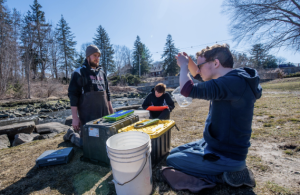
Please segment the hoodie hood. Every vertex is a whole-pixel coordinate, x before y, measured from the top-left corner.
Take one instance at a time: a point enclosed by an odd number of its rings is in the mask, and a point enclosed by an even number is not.
[[[257,99],[259,99],[261,97],[262,93],[262,88],[260,84],[259,85],[260,79],[260,78],[256,70],[251,68],[245,67],[243,68],[238,68],[231,71],[226,75],[237,75],[244,78],[246,80],[250,87],[252,91],[256,98]]]

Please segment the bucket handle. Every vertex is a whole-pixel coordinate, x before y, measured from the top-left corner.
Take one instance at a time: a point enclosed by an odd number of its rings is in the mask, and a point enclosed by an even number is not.
[[[145,149],[150,147],[150,142],[147,146],[137,151],[130,153],[118,153],[110,151],[106,145],[106,150],[113,154],[122,155],[134,154],[143,150],[145,150]]]
[[[143,171],[146,164],[147,164],[148,156],[150,152],[148,151],[146,154],[146,158],[145,162],[143,166],[136,176],[135,176],[130,180],[126,182],[125,182],[122,184],[121,184],[114,179],[112,180],[114,183],[119,185],[122,186],[132,181],[139,176],[142,171]],[[120,162],[123,163],[125,162]],[[112,160],[111,158],[110,160]],[[141,160],[140,158],[139,160]],[[133,162],[135,162],[134,160]]]
[[[114,155],[112,154],[118,154],[116,153],[111,153],[111,151],[107,150],[108,157],[111,156],[117,158],[125,159],[129,159],[140,156],[141,154],[135,156],[125,157],[117,157]],[[134,162],[138,161],[144,158],[145,157],[144,154],[142,158],[135,161],[131,161]],[[149,148],[151,152],[150,146],[148,146],[147,149],[148,152]],[[118,161],[113,160],[114,161],[119,163],[123,163]],[[128,153],[131,154],[135,154],[133,153]]]

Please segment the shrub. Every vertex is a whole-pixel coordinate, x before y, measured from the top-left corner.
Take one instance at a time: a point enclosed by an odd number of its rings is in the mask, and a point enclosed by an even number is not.
[[[23,83],[17,80],[13,85],[14,97],[18,98],[22,98],[24,94],[23,87]]]
[[[284,78],[296,77],[300,77],[300,72],[297,72],[292,74],[286,75],[285,74]]]
[[[109,79],[109,80],[113,86],[122,85],[136,85],[140,83],[141,83],[141,79],[136,75],[128,74],[120,76],[114,76],[110,78]]]

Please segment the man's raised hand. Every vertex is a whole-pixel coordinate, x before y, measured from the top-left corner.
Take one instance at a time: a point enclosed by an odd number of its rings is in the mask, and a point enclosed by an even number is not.
[[[180,52],[182,53],[178,53],[178,55],[174,57],[177,59],[177,63],[179,67],[186,66],[188,65],[189,61],[187,54],[184,52]]]

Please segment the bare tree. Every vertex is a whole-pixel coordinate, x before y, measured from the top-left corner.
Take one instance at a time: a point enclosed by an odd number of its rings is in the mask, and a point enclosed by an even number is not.
[[[249,56],[248,58],[247,54],[238,52],[236,51],[231,51],[231,52],[233,56],[234,64],[234,68],[244,67],[251,66]]]
[[[12,74],[12,70],[10,67],[16,55],[18,55],[14,49],[16,45],[14,41],[13,34],[12,22],[10,13],[6,7],[4,5],[4,0],[0,0],[0,93],[4,93],[6,91],[8,82],[10,77]]]
[[[123,48],[127,46],[114,45],[113,47],[115,52],[114,55],[114,61],[117,75],[120,76],[121,76],[121,69],[125,64],[126,57],[124,51],[124,49]]]
[[[223,12],[227,14],[231,17],[230,28],[235,41],[239,44],[242,41],[251,41],[263,43],[267,48],[279,48],[284,47],[298,52],[300,49],[300,7],[299,0],[228,0],[224,0],[223,7]]]
[[[13,39],[12,40],[12,44],[11,46],[13,51],[11,52],[15,53],[15,57],[13,58],[13,62],[10,67],[11,67],[11,77],[18,78],[18,74],[23,72],[22,70],[20,57],[19,52],[20,54],[19,48],[19,44],[18,42],[20,38],[21,22],[21,15],[19,11],[17,11],[14,7],[13,11],[11,19],[12,19],[13,34],[12,35]]]
[[[51,29],[50,33],[49,31],[49,46],[50,60],[49,60],[51,64],[51,70],[53,78],[58,78],[58,62],[60,58],[59,57],[59,45],[57,41],[57,34],[54,30]]]

